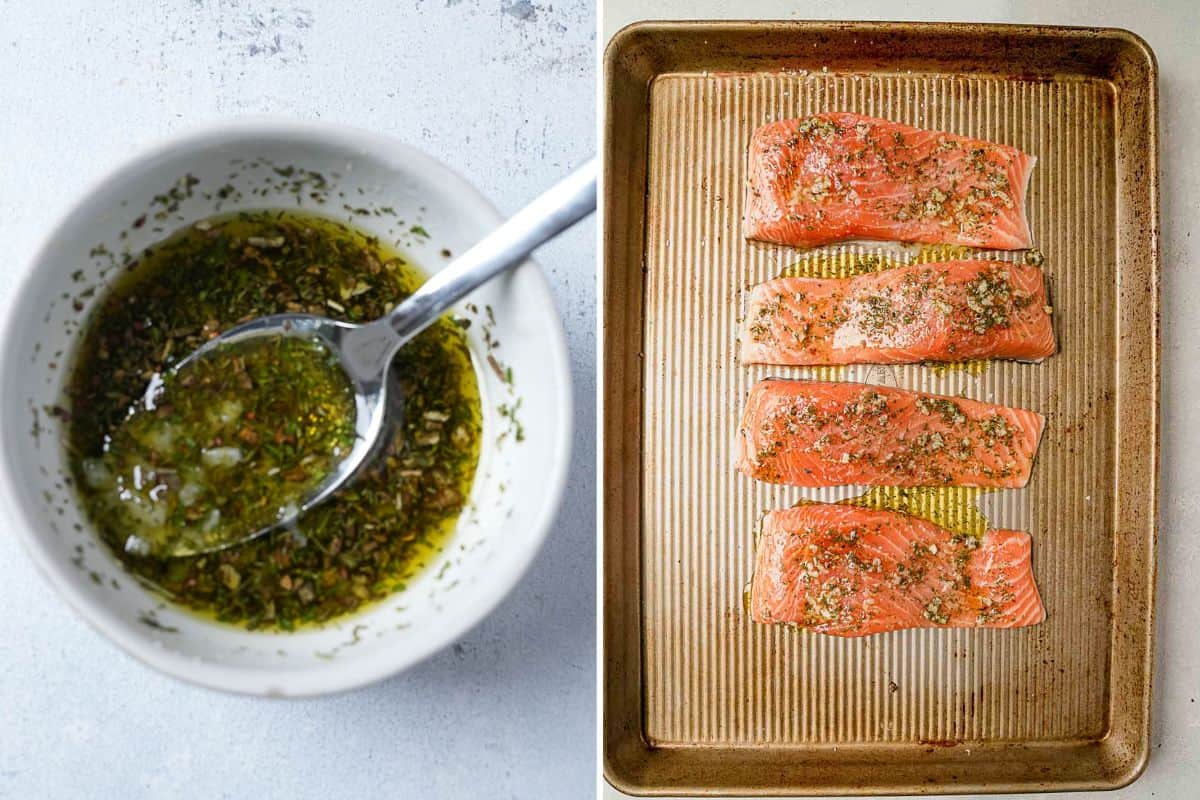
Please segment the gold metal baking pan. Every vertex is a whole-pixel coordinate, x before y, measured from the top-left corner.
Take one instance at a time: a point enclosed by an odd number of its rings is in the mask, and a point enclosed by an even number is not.
[[[1145,42],[1125,31],[991,25],[769,22],[765,23],[646,23],[627,28],[612,40],[605,55],[604,322],[604,771],[617,788],[640,794],[803,794],[981,792],[1115,788],[1135,779],[1147,761],[1151,683],[1158,435],[1158,212],[1155,62]],[[746,286],[773,277],[799,257],[795,250],[745,241],[741,232],[747,142],[757,124],[821,110],[850,110],[1011,144],[1037,156],[1028,210],[1050,283],[1061,353],[1041,364],[994,363],[981,373],[918,366],[845,370],[842,376],[1032,408],[1047,415],[1048,427],[1029,488],[987,495],[983,508],[993,524],[1032,532],[1035,572],[1049,614],[1045,624],[1020,630],[918,630],[847,640],[752,624],[743,608],[742,592],[751,575],[756,520],[770,508],[833,495],[756,483],[733,472],[732,449],[741,404],[751,384],[765,375],[805,376],[804,368],[747,367],[735,360],[736,326]]]

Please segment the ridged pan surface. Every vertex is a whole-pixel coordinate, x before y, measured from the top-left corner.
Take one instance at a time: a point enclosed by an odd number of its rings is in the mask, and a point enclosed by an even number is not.
[[[702,50],[677,59],[679,69],[656,72],[644,91],[645,180],[640,242],[644,269],[623,287],[641,293],[640,318],[605,334],[637,340],[640,395],[606,399],[606,412],[637,420],[639,460],[622,462],[637,471],[637,532],[607,524],[607,535],[635,548],[637,604],[606,595],[608,615],[617,615],[638,629],[641,756],[634,756],[606,717],[606,763],[610,780],[636,791],[850,792],[1114,786],[1133,778],[1145,756],[1144,711],[1114,693],[1148,693],[1148,674],[1130,683],[1128,663],[1148,664],[1148,632],[1127,628],[1113,598],[1141,591],[1141,626],[1149,619],[1154,515],[1129,506],[1119,487],[1132,480],[1138,503],[1153,495],[1153,469],[1123,458],[1122,447],[1154,448],[1154,411],[1122,384],[1133,373],[1151,381],[1157,369],[1121,364],[1133,336],[1154,361],[1154,322],[1120,313],[1132,282],[1141,282],[1137,297],[1154,297],[1153,241],[1128,232],[1131,194],[1123,84],[1088,74],[1028,75],[1019,63],[997,74],[905,69],[918,55],[904,52],[896,69],[863,69],[851,51],[835,46],[808,57],[809,68],[775,69],[768,58],[745,70],[702,69]],[[1012,145],[1038,157],[1028,195],[1028,216],[1047,276],[1060,353],[1040,364],[993,362],[981,370],[912,366],[823,369],[742,365],[737,359],[737,330],[748,286],[776,277],[810,253],[743,239],[747,143],[758,124],[822,111],[850,111]],[[1049,617],[1042,625],[1018,630],[914,630],[844,640],[752,623],[744,604],[760,514],[804,500],[839,500],[862,489],[808,490],[759,483],[734,471],[734,441],[744,399],[753,383],[767,376],[865,381],[1033,409],[1047,416],[1046,431],[1028,487],[978,497],[991,526],[1031,532],[1035,573]],[[626,271],[618,261],[637,246],[608,233],[606,304]],[[893,247],[838,245],[819,251],[844,264],[855,255],[898,255]],[[628,673],[610,633],[606,655],[610,677]],[[620,191],[621,165],[609,163],[607,195]],[[1124,443],[1119,432],[1147,429],[1150,440]],[[1130,741],[1099,754],[1116,729]],[[1137,550],[1134,566],[1122,568],[1121,546]],[[606,368],[617,369],[620,348],[608,347]],[[980,253],[976,256],[1018,260],[1026,254]],[[1039,750],[1023,767],[1016,751]],[[997,762],[972,774],[972,767],[994,756]],[[609,700],[606,716],[621,716]]]

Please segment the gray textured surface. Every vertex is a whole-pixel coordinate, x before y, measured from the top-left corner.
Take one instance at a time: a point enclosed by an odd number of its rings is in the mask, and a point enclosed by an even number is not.
[[[311,701],[287,702],[231,697],[183,685],[138,665],[76,619],[35,572],[11,535],[0,538],[0,798],[167,797],[583,797],[591,794],[595,776],[594,501],[594,225],[586,223],[540,253],[565,319],[573,362],[577,422],[571,487],[549,542],[524,582],[495,614],[457,645],[398,678],[356,693]],[[594,151],[594,4],[585,0],[482,0],[267,3],[232,0],[81,2],[0,0],[0,281],[0,301],[45,231],[81,190],[136,147],[194,123],[238,115],[272,113],[350,123],[395,135],[451,163],[510,213]]]
[[[1121,799],[1200,797],[1200,639],[1195,634],[1195,621],[1200,615],[1197,569],[1200,564],[1200,539],[1194,531],[1200,508],[1196,487],[1200,485],[1200,430],[1194,409],[1200,392],[1200,305],[1200,274],[1195,265],[1197,245],[1190,241],[1200,215],[1200,55],[1195,45],[1195,32],[1200,25],[1200,8],[1191,0],[1167,0],[1149,3],[1132,0],[985,0],[969,3],[956,0],[885,2],[878,0],[740,0],[604,0],[602,42],[626,24],[641,19],[716,19],[720,18],[978,21],[1110,26],[1131,29],[1147,40],[1156,53],[1160,70],[1162,269],[1162,449],[1155,689],[1150,763],[1143,777],[1130,787],[1107,795]],[[625,797],[605,784],[605,798]]]

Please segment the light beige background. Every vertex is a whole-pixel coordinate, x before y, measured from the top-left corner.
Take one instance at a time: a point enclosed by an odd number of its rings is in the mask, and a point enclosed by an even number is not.
[[[1151,760],[1143,778],[1122,791],[1078,796],[1173,800],[1200,796],[1200,637],[1196,622],[1200,617],[1200,534],[1194,530],[1200,513],[1200,422],[1194,410],[1200,403],[1200,267],[1194,264],[1191,236],[1200,216],[1200,50],[1196,38],[1200,25],[1200,5],[1191,0],[1104,2],[1071,2],[1067,0],[872,2],[865,0],[790,2],[779,0],[603,0],[601,12],[601,44],[625,25],[643,19],[811,19],[971,21],[1110,26],[1130,29],[1147,40],[1157,55],[1160,70],[1162,194],[1162,457],[1159,547],[1158,624]],[[602,781],[604,800],[626,797]]]

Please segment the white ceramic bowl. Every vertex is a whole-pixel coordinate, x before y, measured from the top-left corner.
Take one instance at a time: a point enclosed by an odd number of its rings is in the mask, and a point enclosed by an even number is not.
[[[62,445],[62,423],[43,409],[59,402],[81,318],[71,299],[82,285],[98,283],[108,256],[90,254],[98,244],[135,253],[178,228],[215,212],[218,188],[230,182],[242,192],[225,197],[220,210],[297,206],[294,194],[250,195],[272,169],[247,165],[256,159],[323,172],[349,205],[393,209],[399,218],[426,228],[429,238],[417,236],[401,249],[428,271],[446,263],[443,248],[459,254],[501,222],[500,214],[481,194],[444,165],[414,149],[378,135],[331,125],[272,121],[244,121],[179,135],[140,155],[95,185],[52,231],[5,305],[0,355],[0,490],[13,529],[45,576],[81,616],[131,654],[167,674],[210,687],[246,693],[290,696],[319,694],[360,686],[403,670],[460,637],[499,603],[530,565],[555,515],[566,479],[572,418],[569,375],[562,326],[543,275],[532,262],[478,290],[468,301],[495,309],[495,333],[515,380],[510,390],[489,368],[477,369],[484,405],[484,446],[469,508],[442,554],[401,592],[366,611],[320,629],[293,633],[253,632],[209,622],[167,604],[139,584],[94,536],[64,475],[69,474]],[[189,173],[200,181],[167,220],[150,220],[121,239],[120,234],[164,192]],[[525,438],[498,437],[508,424],[497,409],[519,397]],[[391,215],[352,218],[354,223],[390,241]],[[301,193],[302,208],[348,219],[337,198],[321,206]],[[486,352],[478,323],[468,330],[477,366]]]

